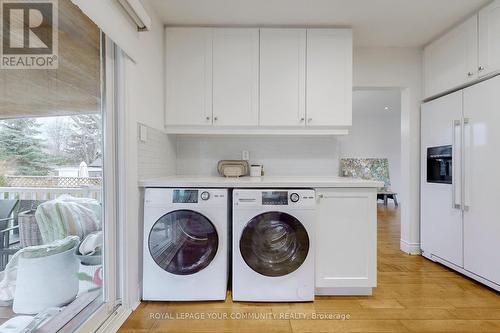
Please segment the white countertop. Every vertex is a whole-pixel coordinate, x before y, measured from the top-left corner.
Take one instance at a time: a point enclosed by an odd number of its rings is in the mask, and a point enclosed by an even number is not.
[[[278,177],[272,176],[254,177],[227,178],[216,176],[172,176],[166,177],[139,180],[139,186],[144,187],[185,187],[208,188],[303,188],[378,188],[383,186],[383,182],[357,179],[344,177],[314,176],[296,176]]]

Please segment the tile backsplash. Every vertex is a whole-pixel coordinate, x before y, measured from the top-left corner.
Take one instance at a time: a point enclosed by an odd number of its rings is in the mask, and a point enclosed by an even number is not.
[[[161,131],[146,126],[146,141],[141,141],[138,137],[138,169],[139,179],[167,176],[175,174],[175,165],[176,161],[175,152],[175,139],[173,136],[169,136]],[[137,126],[145,126],[140,124]]]
[[[333,137],[323,137],[263,136],[215,136],[211,137],[195,136],[178,136],[176,140],[176,153],[177,157],[176,172],[180,175],[217,175],[216,165],[219,160],[226,159],[241,159],[242,150],[250,151],[250,163],[263,164],[265,175],[291,176],[296,175],[323,175],[334,176],[338,175],[339,165],[339,148],[337,139]]]

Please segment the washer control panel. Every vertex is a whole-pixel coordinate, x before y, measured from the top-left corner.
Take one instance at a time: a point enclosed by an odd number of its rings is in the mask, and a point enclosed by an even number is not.
[[[228,189],[208,189],[186,188],[147,188],[145,192],[145,204],[148,205],[168,206],[183,207],[212,206],[227,205],[228,201]]]

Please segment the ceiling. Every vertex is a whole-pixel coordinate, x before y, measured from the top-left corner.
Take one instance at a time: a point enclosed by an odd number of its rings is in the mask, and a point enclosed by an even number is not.
[[[353,114],[368,115],[372,115],[376,116],[396,113],[400,113],[401,109],[401,92],[396,89],[380,89],[376,90],[353,90]]]
[[[327,26],[352,27],[354,31],[354,41],[356,46],[411,47],[421,47],[490,1],[491,0],[142,0],[149,3],[167,25],[238,25],[261,26]]]

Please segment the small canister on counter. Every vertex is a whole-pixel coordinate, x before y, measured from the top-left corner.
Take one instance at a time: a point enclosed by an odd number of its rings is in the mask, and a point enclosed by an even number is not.
[[[253,177],[258,177],[262,176],[262,174],[263,166],[261,165],[256,164],[252,164],[250,168],[250,176]]]

